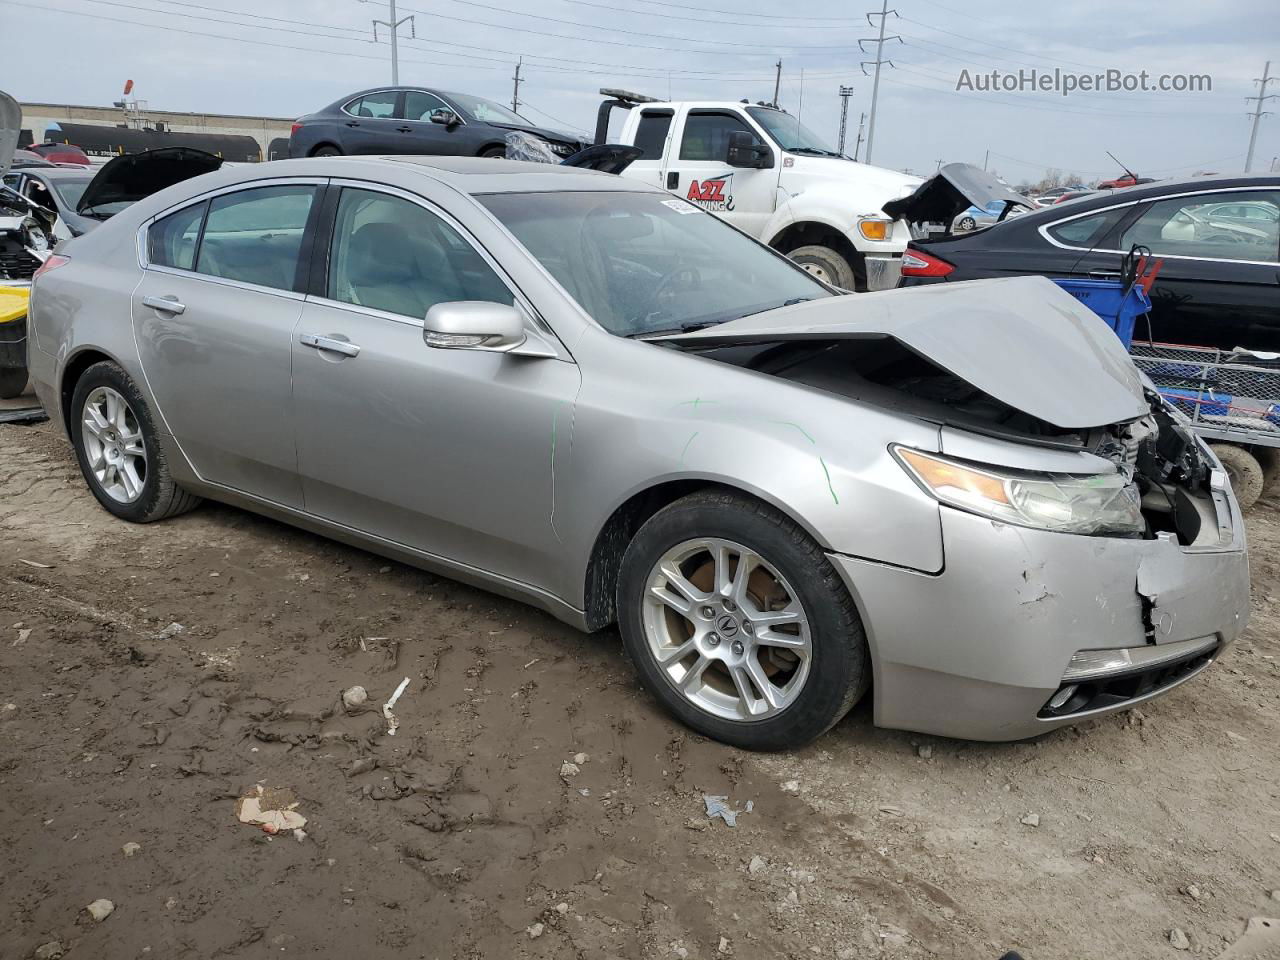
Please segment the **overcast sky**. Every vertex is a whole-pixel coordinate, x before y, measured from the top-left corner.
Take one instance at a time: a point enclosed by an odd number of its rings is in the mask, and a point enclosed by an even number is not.
[[[897,69],[884,68],[873,160],[880,165],[931,173],[938,160],[981,162],[989,149],[991,166],[1010,180],[1037,179],[1051,165],[1093,179],[1118,172],[1104,152],[1108,148],[1140,174],[1163,176],[1242,169],[1249,136],[1246,101],[1268,57],[1280,73],[1280,2],[1276,0],[1168,0],[1135,6],[1100,0],[1036,4],[1022,0],[898,0],[886,32],[903,38],[884,47]],[[404,0],[397,13],[414,16],[416,38],[402,41],[400,82],[466,91],[510,103],[514,60],[523,54],[522,112],[531,120],[564,129],[592,130],[600,86],[613,86],[673,99],[771,99],[775,60],[783,60],[781,104],[834,143],[839,126],[839,85],[851,85],[849,151],[860,112],[869,110],[872,84],[858,63],[874,57],[874,45],[859,55],[857,40],[876,35],[861,13],[874,3],[855,0],[793,4],[747,0]],[[390,52],[383,27],[374,45],[369,21],[390,16],[386,3],[337,0],[0,0],[6,56],[0,84],[20,100],[107,106],[128,78],[153,109],[299,116],[360,88],[390,82]],[[958,72],[1033,68],[1091,73],[1103,69],[1212,75],[1212,92],[1179,94],[956,93]],[[1280,151],[1280,115],[1263,119],[1253,169],[1266,171]]]

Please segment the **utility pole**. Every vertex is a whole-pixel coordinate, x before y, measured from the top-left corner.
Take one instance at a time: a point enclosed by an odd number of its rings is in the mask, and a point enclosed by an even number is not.
[[[935,172],[939,172],[943,159],[937,159],[936,164]]]
[[[776,64],[775,85],[775,89],[772,103],[776,109],[779,105],[781,67],[782,69],[782,61],[779,59]]]
[[[390,12],[390,19],[386,21],[373,19],[374,41],[378,41],[377,27],[380,25],[388,27],[390,34],[392,62],[392,86],[398,85],[398,31],[400,26],[407,22],[411,25],[411,37],[416,39],[416,34],[413,14],[397,20],[396,13],[396,0],[390,0],[389,4]]]
[[[865,162],[871,163],[881,68],[882,64],[887,63],[892,67],[892,61],[883,59],[883,46],[886,40],[896,40],[902,44],[902,38],[896,34],[886,37],[885,32],[887,17],[891,12],[897,18],[897,11],[887,8],[887,0],[882,0],[882,11],[866,13],[869,25],[874,26],[873,17],[879,17],[879,26],[878,37],[874,39],[859,39],[858,43],[860,51],[865,52],[864,43],[874,42],[876,46],[876,57],[874,61],[865,61],[860,64],[865,76],[868,63],[874,65],[874,77],[867,139],[868,149]]]
[[[1252,97],[1247,97],[1245,101],[1256,101],[1256,107],[1252,115],[1253,121],[1244,170],[1245,174],[1250,172],[1252,163],[1258,130],[1261,118],[1271,112],[1262,110],[1263,104],[1266,100],[1278,98],[1276,93],[1268,95],[1266,91],[1268,83],[1280,81],[1280,78],[1269,76],[1271,61],[1265,63],[1262,79],[1253,81],[1260,84],[1258,96]]]
[[[521,80],[520,74],[522,63],[522,55],[517,62],[513,79],[514,82],[512,100],[512,112],[517,114],[520,102],[518,98],[519,87]]]
[[[850,86],[839,86],[839,95],[842,101],[840,117],[840,124],[837,151],[843,155],[845,146],[846,136],[847,113],[848,101],[853,92],[853,88]]]
[[[863,141],[863,132],[864,122],[866,118],[866,113],[864,112],[860,115],[858,131],[853,160],[858,161],[860,146]]]
[[[991,150],[987,149],[984,155],[984,159],[983,170],[987,172],[989,159],[990,151]]]

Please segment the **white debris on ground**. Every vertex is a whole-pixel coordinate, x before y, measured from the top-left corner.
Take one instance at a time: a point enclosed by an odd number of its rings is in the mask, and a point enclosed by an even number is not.
[[[392,712],[392,709],[407,687],[410,682],[410,678],[405,676],[390,698],[383,706],[382,711],[388,725],[387,732],[388,736],[394,736],[399,726],[399,722]]]
[[[295,811],[299,804],[291,791],[286,788],[268,788],[259,782],[250,794],[239,799],[236,806],[237,818],[243,823],[258,826],[267,834],[276,834],[282,831],[300,830],[308,823],[305,817]]]
[[[111,900],[104,899],[98,899],[87,905],[86,910],[95,922],[102,922],[114,911],[115,907]]]
[[[703,795],[707,819],[721,818],[730,827],[737,827],[737,817],[743,814],[752,812],[754,804],[752,800],[747,801],[744,810],[738,811],[728,806],[728,796],[719,796]]]

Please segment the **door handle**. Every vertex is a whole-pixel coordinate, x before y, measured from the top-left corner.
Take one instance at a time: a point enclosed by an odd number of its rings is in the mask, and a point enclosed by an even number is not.
[[[349,120],[351,121],[346,121],[345,125],[349,127],[358,127],[360,122],[353,120]]]
[[[409,133],[413,132],[413,128],[411,128],[405,125],[396,128],[397,132],[405,133]]]
[[[185,311],[186,307],[173,296],[143,296],[142,301],[143,305],[152,308],[156,310],[173,314],[181,314]]]
[[[302,334],[299,338],[300,344],[319,350],[337,353],[349,357],[357,357],[361,351],[359,346],[344,340],[310,334]]]
[[[674,189],[678,188],[679,180],[679,174],[676,172],[668,172],[666,180],[666,189]]]

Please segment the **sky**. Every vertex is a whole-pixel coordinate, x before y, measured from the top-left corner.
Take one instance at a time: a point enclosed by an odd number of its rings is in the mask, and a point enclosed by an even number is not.
[[[1108,149],[1138,174],[1165,177],[1243,170],[1256,84],[1267,58],[1280,75],[1280,0],[1170,0],[1128,7],[1109,0],[1073,0],[1036,4],[1020,0],[895,0],[884,32],[902,39],[886,42],[874,141],[874,164],[928,174],[942,161],[985,162],[1011,182],[1036,181],[1051,167],[1092,180],[1121,173],[1105,153]],[[871,111],[872,81],[859,64],[875,58],[875,26],[863,15],[876,0],[813,1],[795,6],[748,0],[400,0],[396,16],[414,18],[401,28],[400,83],[470,92],[510,104],[516,60],[522,56],[521,111],[531,122],[590,133],[603,86],[674,99],[772,100],[776,61],[783,61],[779,104],[834,144],[838,133],[841,85],[851,86],[847,153],[852,151],[860,113]],[[109,105],[132,78],[135,96],[159,110],[301,116],[358,89],[391,82],[390,50],[384,26],[374,43],[371,20],[391,18],[388,3],[364,0],[0,0],[6,55],[0,86],[22,101]],[[955,90],[958,75],[1034,68],[1092,74],[1106,69],[1211,75],[1210,93],[985,93]],[[1280,115],[1262,119],[1252,169],[1265,172],[1280,153]],[[1279,115],[1280,98],[1266,104]]]

